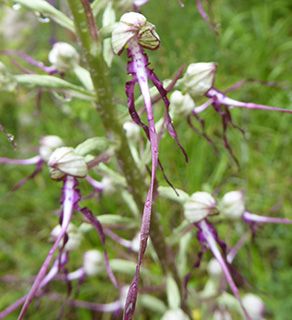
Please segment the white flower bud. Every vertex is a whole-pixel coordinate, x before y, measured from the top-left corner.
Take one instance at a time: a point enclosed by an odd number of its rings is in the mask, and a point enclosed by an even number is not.
[[[180,309],[174,309],[166,311],[161,319],[162,320],[189,320],[189,317]]]
[[[48,162],[50,173],[52,179],[59,179],[65,176],[65,175],[69,175],[75,177],[86,177],[88,170],[87,165],[85,159],[81,156],[76,154],[73,148],[67,147],[60,147],[55,150],[51,155]]]
[[[240,191],[232,191],[225,194],[220,203],[220,212],[225,216],[231,219],[240,219],[245,210],[244,198],[244,194]]]
[[[133,239],[131,244],[131,248],[134,252],[138,252],[140,247],[140,233],[137,233],[135,237]]]
[[[122,307],[124,307],[125,306],[128,293],[130,286],[123,286],[120,291],[120,302]]]
[[[209,262],[207,268],[209,275],[214,278],[218,278],[223,274],[222,269],[218,261],[214,258],[212,258]]]
[[[216,67],[216,63],[194,63],[189,65],[183,78],[181,82],[183,86],[184,91],[188,92],[194,99],[205,94],[213,85],[215,77]]]
[[[193,108],[194,110],[195,105],[194,101],[188,93],[184,94],[181,91],[175,90],[170,97],[170,109],[174,116],[178,116],[181,115],[186,116],[192,113]]]
[[[76,226],[70,223],[67,230],[68,238],[68,240],[65,245],[64,250],[67,251],[72,251],[78,248],[79,247],[82,240],[82,235],[76,227]],[[51,237],[54,241],[57,238],[61,231],[61,227],[62,226],[58,225],[51,231]],[[62,240],[59,246],[61,248],[63,245],[63,243]]]
[[[132,38],[136,37],[140,45],[146,48],[154,50],[159,47],[160,41],[159,37],[155,30],[155,26],[148,22],[145,17],[141,14],[136,12],[128,12],[123,15],[118,23],[116,24],[112,33],[112,44],[114,53],[120,54],[126,45]]]
[[[59,42],[55,43],[52,49],[49,53],[48,59],[53,66],[60,71],[63,72],[75,67],[79,62],[79,55],[75,48],[69,44],[64,42]]]
[[[1,62],[0,63],[0,92],[1,90],[6,91],[12,91],[16,88],[17,84],[17,83],[13,76],[7,69],[5,65]]]
[[[243,306],[244,306],[247,311],[248,315],[250,316],[251,320],[261,320],[263,319],[263,315],[265,308],[264,304],[261,298],[254,294],[248,293],[250,294],[246,294],[242,299]]]
[[[212,320],[232,320],[231,314],[228,311],[224,310],[216,310],[213,315],[213,316]]]
[[[197,192],[193,194],[192,194],[190,198],[185,202],[184,207],[184,214],[186,219],[191,223],[196,223],[207,217],[208,215],[213,214],[216,206],[216,202],[212,195],[206,192]]]
[[[101,179],[102,192],[105,194],[109,195],[114,193],[116,189],[115,186],[114,182],[111,177],[107,176],[106,176]]]
[[[136,124],[130,121],[126,121],[123,125],[123,130],[124,128],[127,138],[131,141],[135,141],[139,140],[140,134],[140,127]]]
[[[49,159],[52,153],[55,149],[60,147],[64,145],[64,144],[63,140],[59,137],[54,135],[49,135],[41,138],[40,142],[39,153],[42,159],[46,161],[46,163]]]
[[[83,266],[85,274],[89,276],[94,276],[99,273],[99,272],[104,266],[104,258],[101,252],[97,250],[88,250],[84,255]]]

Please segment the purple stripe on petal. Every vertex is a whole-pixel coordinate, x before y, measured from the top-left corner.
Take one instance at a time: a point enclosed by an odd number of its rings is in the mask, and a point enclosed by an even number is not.
[[[118,288],[119,286],[116,278],[111,268],[107,251],[105,246],[106,240],[105,235],[102,224],[100,222],[93,214],[88,208],[82,208],[79,210],[92,225],[96,230],[97,231],[102,243],[103,247],[105,263],[107,273],[110,279],[114,286]]]
[[[74,209],[75,191],[76,181],[75,177],[67,176],[64,182],[64,190],[63,213],[63,217],[62,221],[61,230],[58,236],[48,254],[38,274],[35,279],[33,284],[26,298],[25,302],[19,315],[18,320],[22,320],[26,313],[28,308],[41,285],[49,266],[54,254],[58,248],[61,242],[65,235],[71,219]]]

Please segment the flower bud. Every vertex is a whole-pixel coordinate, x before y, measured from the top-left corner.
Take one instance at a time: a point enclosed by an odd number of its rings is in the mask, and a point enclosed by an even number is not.
[[[193,194],[192,194],[190,198],[186,202],[184,205],[184,214],[186,219],[191,223],[196,223],[204,219],[209,215],[214,213],[216,205],[216,202],[212,195],[206,192],[197,192]]]
[[[83,265],[84,271],[86,275],[90,276],[94,276],[99,273],[99,272],[104,266],[104,258],[101,252],[97,250],[89,250],[84,254]]]
[[[136,124],[132,122],[128,121],[127,121],[123,124],[123,128],[126,134],[127,138],[131,141],[135,141],[139,140],[140,134],[140,127]]]
[[[128,293],[130,286],[123,286],[120,291],[120,302],[122,307],[124,307],[125,306]]]
[[[12,91],[16,88],[17,84],[17,83],[13,76],[7,69],[5,65],[1,62],[0,63],[0,92],[1,90],[6,91]]]
[[[213,316],[212,320],[232,320],[231,314],[228,311],[224,310],[216,310],[213,315]]]
[[[225,194],[220,203],[220,212],[225,216],[228,218],[233,219],[240,219],[245,210],[244,198],[244,194],[240,191],[232,191]]]
[[[102,192],[105,194],[109,195],[115,192],[116,189],[115,186],[114,182],[112,178],[108,176],[106,176],[101,179]]]
[[[172,309],[167,311],[166,311],[161,319],[162,320],[189,320],[189,317],[180,309]]]
[[[201,96],[205,94],[213,85],[215,77],[216,67],[217,67],[215,63],[194,63],[189,65],[183,78],[181,82],[183,86],[183,91],[185,91],[191,95],[191,97],[196,98]]]
[[[195,105],[194,101],[188,93],[184,94],[181,91],[175,90],[170,97],[170,105],[171,111],[174,115],[175,116],[184,115],[182,116],[187,116],[192,113],[193,108],[194,110]]]
[[[207,268],[209,275],[214,278],[219,278],[222,274],[222,269],[218,261],[214,258],[209,261]]]
[[[52,49],[49,53],[48,59],[53,66],[61,72],[65,72],[70,69],[75,67],[79,62],[79,55],[75,48],[69,44],[64,42],[58,42],[56,43],[55,43]]]
[[[42,159],[47,162],[49,159],[54,150],[64,145],[63,141],[60,137],[53,135],[47,135],[49,136],[42,137],[40,141],[39,153]]]
[[[120,20],[116,25],[112,33],[112,44],[114,53],[119,54],[123,51],[124,47],[129,43],[129,41],[135,37],[139,44],[144,47],[153,50],[158,48],[160,43],[159,37],[155,30],[155,26],[148,22],[145,17],[141,14],[136,12],[128,12],[123,15]]]
[[[247,311],[248,315],[250,316],[251,320],[261,320],[263,319],[263,315],[265,308],[264,304],[261,298],[254,294],[248,293],[242,299],[243,306],[244,306]]]
[[[75,177],[86,177],[88,170],[87,165],[85,159],[81,156],[76,154],[73,148],[67,147],[60,147],[55,150],[51,155],[48,162],[50,173],[52,179],[60,179],[66,175],[69,175]]]
[[[68,240],[65,245],[64,248],[65,251],[72,251],[78,248],[79,247],[82,240],[82,235],[76,227],[76,226],[70,223],[67,230],[68,238]],[[61,231],[61,227],[62,226],[58,225],[51,231],[51,237],[54,241],[57,238]],[[59,246],[60,248],[63,246],[63,242],[61,242]]]

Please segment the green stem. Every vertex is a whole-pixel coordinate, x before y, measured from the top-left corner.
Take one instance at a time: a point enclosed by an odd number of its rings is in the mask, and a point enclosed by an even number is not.
[[[93,39],[90,32],[88,22],[88,11],[86,14],[81,0],[68,0],[73,17],[77,34],[83,48],[85,57],[88,65],[97,98],[96,107],[109,138],[120,141],[120,145],[116,152],[119,165],[127,181],[129,190],[142,213],[144,205],[144,199],[145,187],[143,178],[136,166],[131,154],[126,137],[121,125],[117,119],[117,112],[113,104],[112,97],[112,89],[110,81],[109,72],[102,55],[102,49],[100,39]],[[152,216],[150,236],[159,259],[162,268],[164,272],[168,271],[172,273],[179,286],[181,282],[175,264],[174,255],[170,253],[170,249],[166,244],[157,214],[154,212]]]

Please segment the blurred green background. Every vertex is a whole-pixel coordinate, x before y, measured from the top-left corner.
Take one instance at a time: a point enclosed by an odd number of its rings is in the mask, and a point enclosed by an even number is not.
[[[255,83],[249,83],[230,95],[234,98],[292,109],[292,4],[290,0],[242,1],[220,0],[210,1],[209,13],[218,26],[218,34],[214,33],[198,14],[194,0],[182,1],[186,4],[182,8],[176,0],[151,0],[142,11],[156,27],[161,39],[161,49],[149,53],[151,64],[161,79],[170,78],[180,66],[195,62],[215,61],[219,64],[215,86],[223,90],[242,79],[253,79],[276,82],[283,88],[268,87]],[[221,152],[216,156],[209,144],[190,130],[184,120],[176,124],[180,138],[190,157],[190,163],[186,165],[171,138],[164,139],[160,149],[161,159],[172,182],[177,186],[191,193],[202,189],[216,192],[219,196],[230,190],[241,189],[245,191],[249,210],[258,214],[283,216],[292,218],[292,199],[291,195],[292,175],[292,116],[278,113],[238,109],[232,111],[233,121],[245,130],[245,139],[237,129],[229,129],[228,136],[233,149],[240,163],[240,168],[236,167],[223,146],[220,117],[211,109],[204,114],[207,132],[215,141]],[[27,279],[36,273],[49,247],[49,233],[56,223],[54,212],[58,208],[61,185],[50,180],[46,170],[15,193],[10,191],[13,185],[31,172],[31,168],[0,165],[0,310],[26,292],[29,286]],[[103,133],[97,114],[87,103],[80,100],[59,102],[49,92],[43,92],[41,102],[37,103],[38,91],[19,88],[16,93],[0,92],[0,122],[15,138],[17,149],[13,148],[4,135],[0,132],[0,155],[15,158],[26,158],[36,154],[39,138],[44,135],[53,134],[61,136],[69,146],[74,146],[87,138]],[[290,226],[274,226],[262,227],[253,242],[242,249],[236,260],[236,265],[251,287],[247,290],[257,293],[264,299],[268,310],[267,319],[291,320],[292,307],[292,234]],[[48,64],[47,55],[50,49],[49,38],[56,31],[57,39],[74,43],[74,37],[48,23],[39,23],[34,15],[21,10],[19,19],[8,21],[9,11],[0,6],[0,49],[15,49],[23,51]],[[126,56],[116,57],[111,71],[114,90],[114,98],[118,105],[126,105],[126,99],[124,91]],[[104,286],[104,279],[92,279],[80,291],[79,298],[96,297],[96,301],[110,301],[113,295],[110,286]],[[27,319],[58,319],[59,311],[58,303],[43,299],[33,307]],[[122,213],[127,210],[121,206],[117,197],[89,204],[96,213]],[[159,209],[165,232],[170,233],[173,226],[177,225],[176,208],[170,212],[166,203],[160,202]],[[81,310],[65,310],[64,319],[103,319]],[[101,245],[93,233],[83,244],[83,249]],[[9,66],[10,70],[15,73],[19,72],[10,59],[1,56],[0,60]],[[225,239],[232,227],[219,225],[220,236]],[[80,265],[78,254],[72,258],[73,264]],[[146,313],[138,319],[155,319]],[[119,255],[114,246],[110,256]],[[63,293],[65,288],[60,285],[58,289]],[[7,319],[16,319],[15,314]],[[165,183],[159,173],[160,182]],[[148,266],[155,272],[155,266]],[[85,192],[90,190],[82,185]],[[38,313],[32,312],[37,307]],[[126,277],[125,283],[131,279]]]

